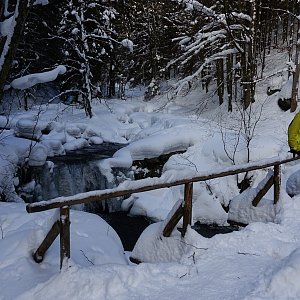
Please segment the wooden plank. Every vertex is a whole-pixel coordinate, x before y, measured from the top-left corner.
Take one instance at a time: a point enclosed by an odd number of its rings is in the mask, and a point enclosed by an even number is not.
[[[277,204],[278,200],[279,202],[280,194],[281,176],[280,168],[281,169],[280,165],[276,165],[275,167],[274,165],[274,204]]]
[[[97,201],[107,200],[112,198],[125,196],[130,194],[148,191],[163,188],[175,186],[192,182],[204,181],[251,171],[264,168],[271,167],[285,163],[291,162],[300,159],[300,156],[298,157],[281,160],[273,160],[269,162],[258,164],[250,163],[248,167],[233,166],[223,171],[216,172],[208,175],[202,175],[194,177],[181,179],[167,182],[163,181],[167,179],[162,179],[160,184],[160,178],[153,178],[151,183],[151,179],[134,181],[135,185],[139,187],[120,190],[119,187],[107,190],[102,190],[79,194],[72,196],[61,198],[56,198],[48,201],[44,201],[30,204],[26,206],[27,213],[31,213],[43,211],[64,206],[69,206]],[[143,180],[146,184],[143,185]]]
[[[45,252],[47,251],[54,241],[58,235],[60,231],[60,222],[58,221],[54,223],[52,227],[49,231],[45,238],[41,244],[38,248],[33,255],[33,259],[38,263],[42,262],[44,257]]]
[[[183,209],[182,205],[180,205],[175,212],[163,230],[163,236],[165,237],[169,237],[171,234],[173,230],[183,215]]]
[[[188,225],[191,225],[192,219],[192,205],[193,187],[193,183],[187,183],[186,185],[185,183],[184,195],[184,199],[183,218],[183,227],[181,233],[182,237],[184,237],[187,230]]]
[[[274,175],[272,175],[268,180],[264,186],[260,189],[256,196],[253,200],[252,203],[252,205],[256,207],[262,198],[268,191],[270,189],[274,182]]]
[[[67,266],[68,259],[70,258],[70,208],[67,206],[63,206],[65,207],[60,208],[60,269],[62,269],[62,267],[66,265]]]

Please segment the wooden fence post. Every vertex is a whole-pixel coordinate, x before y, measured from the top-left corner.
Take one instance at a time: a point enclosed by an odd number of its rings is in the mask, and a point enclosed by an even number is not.
[[[279,165],[275,165],[274,168],[274,204],[276,204],[279,200],[280,194],[281,176],[281,171],[280,173],[281,166]]]
[[[60,231],[60,222],[58,221],[56,221],[53,225],[49,232],[47,234],[45,238],[33,255],[33,260],[34,258],[35,262],[39,263],[43,261],[44,255],[45,253],[52,244],[58,235]]]
[[[69,206],[65,206],[60,208],[60,269],[62,269],[63,265],[67,265],[68,260],[70,257],[70,210]]]
[[[188,225],[191,225],[192,219],[192,205],[193,187],[193,183],[191,182],[187,183],[186,183],[184,187],[184,199],[183,218],[183,227],[181,232],[181,236],[184,237],[187,230]]]

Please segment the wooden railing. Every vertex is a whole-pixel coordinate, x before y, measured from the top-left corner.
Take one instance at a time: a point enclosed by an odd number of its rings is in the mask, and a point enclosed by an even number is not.
[[[26,207],[28,213],[40,212],[55,208],[60,208],[60,219],[55,222],[43,241],[34,254],[33,257],[36,262],[41,262],[47,250],[60,233],[60,269],[70,256],[70,206],[78,204],[107,200],[117,197],[126,196],[135,193],[180,185],[184,184],[184,199],[168,222],[163,230],[163,236],[168,237],[171,233],[182,216],[183,218],[183,227],[181,231],[182,236],[184,236],[188,226],[192,220],[192,208],[193,182],[203,181],[247,172],[255,170],[273,167],[273,173],[262,187],[258,191],[252,202],[253,206],[257,206],[259,202],[269,189],[274,185],[274,205],[278,202],[280,194],[280,165],[300,159],[300,157],[294,158],[285,158],[283,159],[275,158],[237,166],[237,165],[225,168],[222,170],[217,170],[210,172],[196,173],[189,175],[179,175],[174,179],[163,176],[159,178],[150,178],[134,181],[127,181],[115,188],[111,189],[88,192],[67,197],[61,197],[50,200],[28,204]]]

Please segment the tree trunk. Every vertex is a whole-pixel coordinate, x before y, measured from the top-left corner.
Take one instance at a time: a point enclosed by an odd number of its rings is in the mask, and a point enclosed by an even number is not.
[[[5,3],[4,5],[5,0],[3,0],[1,1],[0,10],[0,22],[2,22],[6,19],[4,15],[4,11]],[[0,35],[0,53],[2,53],[3,49],[6,39],[6,37]]]
[[[109,77],[109,89],[108,94],[109,98],[111,98],[115,96],[115,72],[113,62],[110,62]]]
[[[295,58],[295,62],[296,68],[293,74],[292,90],[291,97],[291,106],[290,111],[293,112],[295,111],[297,107],[298,93],[298,88],[300,69],[299,60],[300,44],[300,40],[299,42],[300,36],[300,31],[299,33],[300,27],[300,22],[298,19],[297,26],[297,40]]]
[[[219,104],[220,106],[223,102],[224,98],[224,72],[223,63],[223,59],[218,59],[216,63],[216,68],[217,86],[217,91],[219,100]]]
[[[87,39],[85,38],[87,34],[85,28],[84,22],[83,21],[85,20],[84,9],[83,4],[81,4],[80,13],[80,21],[78,21],[81,31],[81,35],[83,43],[83,47],[82,52],[84,60],[85,65],[84,78],[84,88],[83,99],[86,115],[92,118],[93,115],[92,110],[91,104],[92,100],[91,75],[90,64],[88,59],[87,56],[89,52],[89,46],[87,42]]]
[[[230,54],[227,56],[226,65],[226,71],[227,81],[226,79],[227,86],[228,104],[228,111],[231,112],[232,112],[232,108],[233,90],[233,59],[232,54]]]
[[[254,102],[255,86],[255,81],[257,67],[256,56],[256,43],[257,21],[257,12],[256,1],[251,1],[251,13],[252,19],[250,29],[250,38],[248,42],[245,46],[247,55],[247,59],[245,54],[243,54],[246,65],[243,76],[244,96],[243,109],[247,109],[252,102]]]

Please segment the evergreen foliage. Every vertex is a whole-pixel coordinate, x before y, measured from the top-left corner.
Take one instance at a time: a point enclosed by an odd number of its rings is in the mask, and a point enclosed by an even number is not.
[[[33,73],[48,71],[61,64],[66,66],[67,72],[56,80],[60,90],[60,98],[68,103],[75,102],[84,106],[87,115],[92,117],[92,100],[114,97],[125,98],[125,84],[142,84],[148,86],[146,100],[159,93],[160,81],[175,76],[178,80],[174,91],[174,95],[190,89],[193,85],[201,83],[207,92],[210,88],[213,81],[221,105],[225,101],[230,112],[233,103],[237,98],[245,109],[254,101],[256,81],[264,76],[265,58],[273,47],[282,47],[289,53],[291,62],[298,66],[299,44],[299,4],[297,0],[274,1],[268,0],[217,0],[211,6],[211,1],[169,0],[155,0],[151,1],[123,0],[98,1],[86,0],[49,0],[47,6],[34,4],[46,4],[46,0],[30,1],[24,6],[22,1],[0,0],[0,100],[7,84],[15,78]],[[300,70],[295,67],[290,70],[294,77],[292,100],[292,110],[296,109],[297,85]],[[4,33],[7,27],[7,20],[12,20],[9,33]]]

